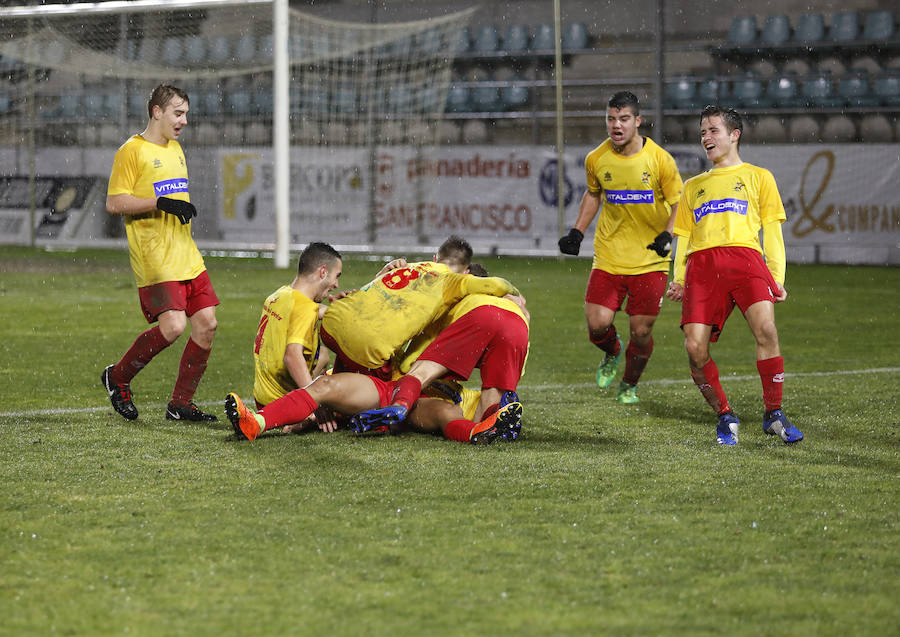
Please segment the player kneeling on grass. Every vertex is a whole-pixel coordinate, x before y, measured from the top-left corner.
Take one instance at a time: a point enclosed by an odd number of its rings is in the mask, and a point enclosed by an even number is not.
[[[687,181],[675,219],[674,232],[679,238],[674,276],[667,292],[668,299],[684,303],[681,322],[692,377],[704,397],[718,415],[717,444],[737,445],[739,421],[732,411],[720,382],[718,369],[710,355],[710,343],[717,340],[734,306],[739,306],[756,341],[757,366],[762,383],[765,408],[762,423],[764,433],[778,436],[786,443],[799,442],[804,437],[801,431],[792,425],[781,409],[784,369],[775,322],[774,305],[787,299],[787,292],[783,285],[786,259],[781,227],[786,215],[774,178],[768,170],[742,162],[738,154],[743,122],[736,111],[708,105],[701,114],[700,127],[701,144],[714,168]],[[763,234],[765,262],[759,240],[760,229]]]

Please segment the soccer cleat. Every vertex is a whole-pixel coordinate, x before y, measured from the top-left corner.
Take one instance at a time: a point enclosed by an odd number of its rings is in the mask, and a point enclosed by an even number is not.
[[[730,411],[724,413],[719,416],[719,420],[717,426],[717,435],[716,440],[718,445],[735,446],[738,442],[739,419]]]
[[[509,404],[515,402],[520,402],[518,395],[515,391],[505,391],[501,396],[499,403],[499,408],[501,409],[505,407]]]
[[[781,409],[778,409],[767,412],[764,416],[763,421],[763,428],[765,433],[769,435],[778,435],[787,444],[795,443],[803,440],[804,436],[802,432],[791,424],[787,417],[783,413]]]
[[[403,421],[406,417],[408,411],[407,408],[401,405],[391,405],[377,409],[367,410],[353,416],[350,421],[351,426],[356,434],[360,434],[365,433],[385,427],[389,430]]]
[[[101,381],[108,395],[112,405],[115,411],[128,420],[135,420],[138,416],[138,412],[132,401],[132,392],[129,384],[120,385],[112,382],[111,376],[111,372],[114,365],[110,365],[104,369],[101,375]]]
[[[166,420],[175,420],[201,422],[217,421],[218,419],[215,415],[206,413],[200,410],[192,400],[188,404],[179,406],[175,405],[170,402],[167,406],[165,416]]]
[[[622,353],[622,344],[621,339],[617,334],[617,340],[619,347],[619,353],[614,356],[607,354],[597,369],[595,379],[598,386],[602,389],[607,387],[612,383],[615,378],[618,364]]]
[[[511,441],[517,438],[521,429],[522,407],[521,403],[514,402],[507,405],[476,425],[470,433],[470,443],[476,445],[490,444],[499,438]]]
[[[255,440],[262,432],[263,428],[261,423],[257,419],[255,414],[245,406],[239,396],[233,392],[228,394],[225,400],[225,413],[231,423],[235,433],[238,438],[250,440]]]
[[[640,402],[636,392],[636,386],[627,384],[623,380],[619,385],[618,394],[616,399],[619,403],[628,404],[632,404]]]

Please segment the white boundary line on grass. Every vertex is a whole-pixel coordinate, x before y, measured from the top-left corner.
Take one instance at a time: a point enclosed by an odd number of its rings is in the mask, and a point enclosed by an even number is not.
[[[0,412],[0,418],[18,418],[51,415],[82,414],[106,411],[112,408],[108,405],[101,407],[73,408],[42,409]],[[858,370],[839,370],[824,372],[786,373],[786,378],[801,377],[819,377],[868,374],[895,373],[900,372],[900,367],[884,367]],[[519,389],[525,389],[531,391],[538,391],[594,387],[595,383],[520,385]],[[641,385],[667,385],[682,384],[689,385],[692,381],[688,379],[657,379],[644,381]],[[721,376],[720,381],[744,381],[757,379],[759,375],[750,375],[738,376]],[[142,405],[141,411],[160,410],[160,418],[166,405],[160,404]],[[223,401],[196,403],[201,406],[221,405]]]

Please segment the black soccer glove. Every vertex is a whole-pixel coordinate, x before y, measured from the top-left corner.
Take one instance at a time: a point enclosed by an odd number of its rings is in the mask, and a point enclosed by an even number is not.
[[[182,224],[188,223],[192,217],[197,215],[195,206],[189,202],[184,201],[162,196],[157,199],[157,208],[162,211],[175,216],[179,219]]]
[[[567,235],[559,239],[558,245],[560,250],[563,254],[574,255],[578,255],[581,243],[584,237],[583,233],[576,228],[572,228]]]
[[[646,246],[648,250],[653,250],[661,257],[666,257],[670,252],[673,238],[672,234],[664,230],[654,240],[654,242]]]

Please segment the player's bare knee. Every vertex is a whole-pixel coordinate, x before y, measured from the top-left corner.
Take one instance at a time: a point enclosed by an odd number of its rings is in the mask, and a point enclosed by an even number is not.
[[[707,344],[687,336],[685,339],[685,347],[691,366],[699,368],[703,366],[708,358],[708,348]]]

